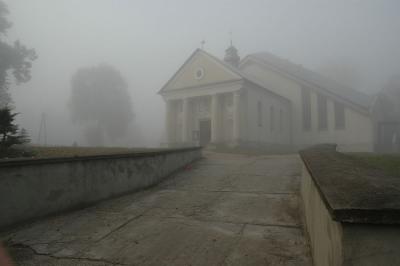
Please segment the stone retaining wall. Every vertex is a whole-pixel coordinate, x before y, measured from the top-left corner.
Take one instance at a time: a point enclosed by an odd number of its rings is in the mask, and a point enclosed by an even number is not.
[[[342,227],[340,223],[333,221],[324,203],[319,194],[319,192],[305,166],[303,164],[303,168],[301,184],[301,192],[307,230],[310,242],[311,251],[313,255],[314,266],[323,265],[342,265]]]
[[[39,217],[76,208],[83,207],[105,199],[142,189],[156,184],[169,175],[188,164],[201,157],[201,148],[187,148],[186,149],[166,150],[139,153],[112,155],[106,155],[66,158],[28,159],[5,161],[0,162],[0,229],[5,227]]]
[[[336,151],[335,146],[329,145],[322,145],[300,152],[303,162],[303,171],[301,185],[301,194],[304,207],[304,212],[307,232],[310,238],[312,255],[315,266],[374,266],[381,265],[390,266],[400,265],[400,179],[396,177],[391,177],[377,170],[358,164],[349,157]]]

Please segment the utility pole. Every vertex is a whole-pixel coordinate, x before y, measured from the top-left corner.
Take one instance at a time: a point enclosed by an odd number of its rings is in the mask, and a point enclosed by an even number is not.
[[[42,113],[40,124],[38,136],[38,140],[37,142],[40,146],[42,137],[43,137],[43,145],[46,146],[47,146],[47,137],[46,120],[46,114],[44,113]]]

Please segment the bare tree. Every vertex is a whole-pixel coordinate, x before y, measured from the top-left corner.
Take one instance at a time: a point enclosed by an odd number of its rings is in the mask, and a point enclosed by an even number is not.
[[[12,44],[10,44],[4,40],[8,30],[12,24],[7,20],[8,10],[4,2],[0,0],[0,108],[3,108],[11,102],[11,98],[8,92],[9,81],[8,76],[9,70],[12,73],[17,83],[25,82],[29,81],[31,77],[30,72],[32,65],[32,61],[37,58],[35,51],[27,48],[18,41],[16,41]]]

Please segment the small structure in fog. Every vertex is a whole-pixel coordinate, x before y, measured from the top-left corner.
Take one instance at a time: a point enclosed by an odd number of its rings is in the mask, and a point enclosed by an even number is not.
[[[169,146],[207,145],[212,144],[217,145],[255,147],[269,149],[288,149],[295,150],[319,143],[337,143],[340,150],[348,151],[373,151],[376,140],[374,130],[376,126],[371,114],[372,98],[365,94],[337,83],[303,67],[266,52],[247,55],[241,60],[235,47],[231,45],[226,51],[225,58],[221,60],[201,49],[195,51],[159,92],[166,102],[166,123],[167,141]]]
[[[376,138],[375,145],[375,150],[379,152],[400,152],[400,77],[396,77],[391,80],[377,95],[374,102],[372,110],[373,115],[373,119],[375,122],[375,134]]]

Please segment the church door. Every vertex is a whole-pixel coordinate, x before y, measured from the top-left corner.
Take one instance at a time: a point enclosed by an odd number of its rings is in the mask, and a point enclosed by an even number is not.
[[[210,142],[211,138],[211,120],[203,120],[199,122],[199,129],[200,137],[199,135],[200,142],[200,146],[205,146]]]

